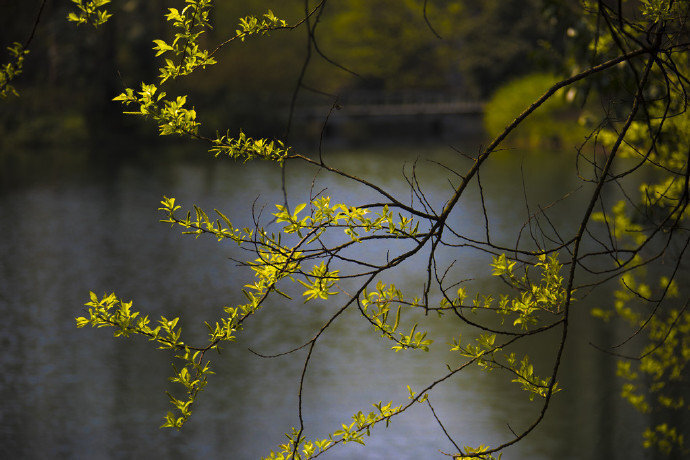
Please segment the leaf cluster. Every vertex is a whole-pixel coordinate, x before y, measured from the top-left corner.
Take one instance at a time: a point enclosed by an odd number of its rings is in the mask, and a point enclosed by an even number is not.
[[[393,406],[392,401],[386,404],[379,402],[371,405],[376,409],[366,414],[360,411],[352,416],[352,422],[348,424],[342,424],[341,428],[328,435],[328,437],[320,440],[307,440],[298,429],[293,427],[291,434],[286,434],[288,442],[279,446],[280,450],[276,452],[272,451],[262,460],[306,460],[317,456],[337,445],[352,442],[365,445],[364,436],[370,436],[372,427],[385,420],[386,428],[390,422],[390,418],[404,410],[403,405]]]
[[[4,99],[11,95],[19,96],[16,90],[10,83],[23,72],[24,59],[29,52],[21,43],[16,42],[6,48],[10,58],[8,62],[0,66],[0,99]]]
[[[104,7],[112,1],[110,0],[72,0],[78,10],[75,12],[70,12],[67,17],[68,21],[76,23],[78,25],[85,24],[89,24],[96,28],[101,25],[105,24],[112,15]]]
[[[178,324],[179,318],[168,319],[162,315],[156,327],[151,327],[148,316],[141,316],[139,312],[132,310],[132,302],[125,302],[120,300],[113,294],[105,295],[100,299],[91,291],[90,296],[90,302],[86,303],[88,315],[76,318],[77,327],[91,326],[99,328],[104,327],[114,327],[114,337],[128,337],[133,334],[147,337],[150,341],[157,342],[159,349],[172,351],[174,359],[183,362],[183,366],[178,369],[173,363],[174,375],[169,381],[182,385],[185,390],[186,398],[180,400],[167,392],[172,404],[178,411],[179,415],[168,412],[165,418],[165,423],[161,426],[180,428],[192,414],[191,408],[199,392],[203,390],[207,382],[207,376],[213,373],[210,369],[210,363],[203,360],[203,353],[207,350],[198,350],[192,351],[181,339],[182,331]]]
[[[170,8],[166,18],[172,25],[174,32],[174,38],[170,44],[161,39],[154,40],[156,57],[169,53],[173,54],[173,58],[165,58],[165,65],[159,69],[161,85],[168,80],[191,74],[197,68],[205,68],[218,62],[211,57],[209,51],[201,48],[199,44],[199,37],[212,27],[209,21],[209,15],[211,4],[211,0],[185,0],[186,6],[180,11],[175,8]]]

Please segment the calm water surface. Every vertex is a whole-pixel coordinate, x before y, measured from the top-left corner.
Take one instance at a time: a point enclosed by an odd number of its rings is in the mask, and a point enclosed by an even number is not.
[[[284,441],[284,433],[297,424],[297,393],[304,352],[268,361],[249,353],[248,347],[267,354],[283,351],[305,342],[338,307],[337,303],[290,304],[275,300],[249,321],[238,342],[213,358],[216,370],[183,432],[158,429],[169,405],[164,392],[170,372],[168,356],[144,340],[115,340],[107,329],[75,329],[74,317],[80,315],[89,292],[115,292],[152,317],[182,315],[184,332],[201,341],[205,336],[204,320],[214,321],[224,305],[242,302],[241,288],[252,276],[228,258],[247,258],[235,245],[202,238],[195,240],[158,222],[157,208],[162,195],[175,196],[182,206],[224,209],[237,226],[250,226],[252,207],[268,216],[282,196],[280,170],[267,163],[240,164],[208,158],[200,151],[200,161],[176,160],[163,154],[154,162],[114,162],[108,167],[96,166],[72,177],[54,174],[2,188],[0,196],[0,341],[2,345],[0,383],[0,455],[4,458],[259,458]],[[589,347],[590,340],[604,346],[614,340],[587,314],[591,305],[608,305],[610,291],[601,288],[577,304],[560,380],[565,390],[557,395],[544,424],[517,447],[507,450],[503,459],[644,459],[638,436],[646,422],[621,401],[612,359]],[[418,318],[437,340],[430,353],[396,353],[353,311],[338,319],[316,348],[305,384],[304,414],[308,437],[322,436],[336,429],[358,410],[368,411],[374,401],[407,402],[406,384],[418,389],[445,374],[445,363],[458,364],[445,342],[467,331],[451,320],[441,322]],[[430,397],[447,430],[463,445],[496,444],[510,439],[512,433],[530,425],[540,410],[505,376],[469,370],[438,387]],[[545,204],[578,185],[569,158],[547,153],[502,152],[489,162],[482,177],[493,239],[510,245],[525,220],[521,173],[523,169],[529,202]],[[455,176],[427,160],[442,161],[463,168],[470,164],[446,146],[330,151],[328,160],[376,182],[406,200],[411,196],[401,174],[405,163],[408,173],[417,157],[419,178],[430,201],[438,207],[448,198]],[[357,444],[338,447],[324,458],[447,458],[438,451],[454,451],[427,408],[421,406],[394,420],[389,429],[376,428],[365,449]],[[492,287],[487,255],[467,250],[445,250],[438,255],[441,267],[457,259],[451,276],[475,279],[467,288],[472,292]],[[315,191],[324,188],[333,201],[360,204],[379,200],[374,193],[322,172],[315,179]],[[451,224],[469,236],[484,237],[484,223],[477,189],[472,189],[453,215]],[[287,165],[290,203],[306,202],[316,170]],[[390,275],[402,286],[419,289],[421,256]],[[554,225],[565,229],[583,206],[576,195],[569,203],[554,208]],[[552,359],[558,341],[555,335],[531,344],[535,361]]]

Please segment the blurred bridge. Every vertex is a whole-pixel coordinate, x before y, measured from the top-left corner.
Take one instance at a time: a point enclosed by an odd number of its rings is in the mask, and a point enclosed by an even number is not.
[[[359,91],[347,94],[339,99],[336,108],[331,116],[339,118],[382,118],[461,115],[478,115],[483,113],[484,102],[474,99],[463,94],[419,91],[410,91],[389,93],[379,92],[365,92]],[[298,117],[304,119],[322,119],[328,112],[328,108],[323,105],[317,107],[313,105],[300,107],[297,112]]]

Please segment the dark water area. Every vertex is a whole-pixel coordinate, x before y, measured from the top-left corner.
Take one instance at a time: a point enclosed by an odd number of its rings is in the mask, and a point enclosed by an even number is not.
[[[249,352],[279,353],[305,342],[332,314],[339,304],[273,301],[248,322],[238,341],[213,358],[215,371],[182,432],[158,428],[170,407],[165,392],[171,372],[168,355],[143,339],[115,339],[108,329],[76,329],[74,319],[81,314],[89,292],[115,292],[151,318],[181,316],[187,341],[203,342],[206,332],[203,321],[215,321],[224,306],[243,302],[241,288],[253,275],[229,259],[249,257],[234,244],[187,236],[159,222],[157,208],[163,195],[174,196],[186,210],[193,205],[223,210],[237,227],[252,226],[252,209],[263,212],[264,223],[282,197],[280,168],[264,162],[244,164],[213,158],[193,145],[190,152],[149,148],[96,161],[92,152],[66,152],[30,159],[21,156],[3,171],[0,192],[0,340],[0,457],[5,458],[261,458],[285,441],[284,433],[297,424],[297,393],[305,352],[265,360]],[[615,376],[615,359],[590,347],[589,341],[605,347],[615,341],[608,327],[589,317],[591,307],[611,304],[611,287],[602,287],[576,304],[559,383],[565,390],[557,394],[543,424],[524,441],[506,451],[503,459],[639,459],[652,457],[641,448],[640,433],[649,422],[619,398],[620,383]],[[353,310],[337,320],[315,349],[304,388],[304,417],[307,438],[324,436],[350,421],[351,415],[379,401],[407,402],[407,385],[418,390],[446,373],[445,364],[459,364],[446,343],[467,331],[456,322],[417,318],[436,340],[430,353],[397,353]],[[533,422],[541,408],[505,376],[471,368],[439,386],[429,397],[445,427],[462,445],[499,444]],[[532,203],[548,203],[580,185],[566,153],[508,151],[496,153],[481,176],[495,241],[511,244],[525,219],[521,171]],[[470,162],[455,151],[475,154],[480,144],[409,145],[337,148],[327,150],[327,160],[377,183],[398,196],[409,197],[409,189],[402,175],[404,165],[408,173],[416,160],[419,179],[430,202],[439,207],[449,196],[453,174],[435,164],[440,161],[464,170]],[[390,428],[375,428],[366,448],[353,443],[333,449],[324,458],[344,459],[445,458],[439,451],[454,451],[427,407],[418,406],[392,421]],[[288,196],[292,205],[306,201],[313,183],[335,202],[360,204],[379,200],[374,193],[340,178],[289,162],[286,171]],[[450,274],[458,279],[472,278],[471,293],[492,289],[488,255],[464,249],[439,253],[439,265],[459,259]],[[453,226],[470,236],[483,237],[485,223],[476,186],[451,216]],[[559,340],[556,333],[526,344],[536,363],[552,360]],[[413,293],[421,287],[418,257],[394,272],[395,281]],[[552,218],[557,227],[567,228],[584,205],[576,196],[566,204],[554,207]]]

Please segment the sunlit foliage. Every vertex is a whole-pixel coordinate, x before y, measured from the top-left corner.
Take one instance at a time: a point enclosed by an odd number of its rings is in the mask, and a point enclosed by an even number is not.
[[[7,48],[10,58],[8,62],[0,67],[0,99],[4,99],[10,95],[18,96],[16,89],[9,83],[22,73],[24,60],[29,51],[25,49],[23,45],[19,43],[15,43]]]
[[[616,278],[620,283],[611,311],[601,307],[593,313],[609,321],[618,316],[633,328],[621,345],[639,336],[647,337],[638,356],[621,356],[616,373],[625,380],[621,395],[641,412],[688,409],[679,387],[687,381],[690,341],[687,293],[677,280],[690,239],[687,235],[690,169],[686,91],[688,1],[641,0],[632,11],[600,2],[550,2],[544,13],[556,22],[576,10],[579,24],[567,34],[586,40],[587,57],[574,53],[563,60],[568,75],[561,78],[544,74],[536,79],[546,87],[492,130],[494,137],[461,172],[457,165],[446,165],[456,179],[442,205],[429,202],[414,173],[406,177],[412,199],[403,202],[379,186],[328,164],[323,155],[303,153],[283,139],[252,137],[236,126],[210,135],[191,101],[177,82],[217,65],[222,50],[276,33],[302,28],[308,31],[308,55],[316,53],[343,71],[348,69],[324,55],[314,33],[328,2],[307,3],[302,18],[291,24],[267,8],[264,14],[239,18],[235,31],[212,48],[202,38],[212,27],[211,0],[186,0],[165,14],[170,36],[154,39],[152,50],[160,65],[157,80],[126,89],[113,99],[125,105],[125,114],[140,116],[155,124],[160,134],[203,142],[211,154],[244,162],[261,158],[283,168],[287,162],[300,162],[374,191],[380,200],[363,206],[331,199],[325,190],[312,192],[308,200],[291,208],[287,195],[267,220],[255,215],[252,227],[239,228],[225,211],[207,212],[195,205],[185,213],[174,197],[162,197],[160,221],[196,238],[203,236],[235,244],[252,255],[240,262],[255,276],[243,287],[244,303],[224,306],[215,320],[205,323],[209,337],[201,343],[189,343],[180,326],[182,319],[163,316],[154,321],[117,294],[90,294],[84,315],[75,319],[78,327],[112,328],[115,337],[142,336],[170,355],[177,394],[167,393],[172,407],[161,426],[180,429],[191,417],[195,403],[213,373],[207,352],[233,345],[240,331],[252,334],[245,320],[270,304],[269,299],[306,303],[305,311],[317,302],[328,304],[328,319],[299,347],[265,359],[307,350],[299,385],[299,424],[286,432],[287,441],[268,453],[270,459],[312,459],[341,444],[363,443],[377,425],[387,425],[413,406],[424,404],[430,408],[434,388],[472,366],[516,384],[537,407],[534,422],[501,444],[459,447],[434,412],[434,417],[456,450],[447,456],[457,459],[499,459],[503,450],[525,438],[543,421],[553,396],[561,390],[558,379],[569,327],[571,309],[580,291]],[[493,242],[478,171],[510,134],[567,96],[592,111],[585,103],[592,93],[612,102],[597,114],[587,112],[581,125],[590,128],[575,151],[577,171],[586,188],[579,224],[564,233],[552,227],[547,207],[528,215],[526,225],[533,240],[510,247]],[[333,322],[347,310],[357,310],[361,319],[396,352],[422,353],[443,345],[458,358],[455,365],[438,366],[446,373],[421,388],[408,387],[408,401],[373,402],[374,411],[359,411],[324,437],[308,440],[302,412],[303,385],[313,351]],[[446,44],[423,56],[424,41],[397,22],[411,14],[435,40],[452,31],[453,21],[432,21],[442,13],[481,25],[484,11],[514,12],[490,1],[484,9],[465,2],[398,2],[398,19],[377,15],[369,2],[350,1],[332,23],[344,29],[363,26],[356,42],[396,40],[411,48],[399,55],[387,55],[393,72],[405,66],[404,56],[442,57],[454,47]],[[467,280],[452,280],[451,265],[442,268],[438,254],[468,247],[483,253],[495,279],[503,282],[505,288],[485,293]],[[486,238],[469,238],[452,225],[449,217],[475,181],[481,195]],[[682,429],[663,421],[642,433],[643,444],[673,456],[684,452]],[[103,27],[111,16],[108,0],[73,0],[75,10],[67,17],[72,23]],[[418,256],[427,258],[420,270],[422,289],[395,284],[392,269]],[[25,46],[10,46],[10,62],[1,68],[2,96],[14,92],[9,83],[21,72]],[[554,333],[548,366],[536,362],[519,346],[545,333]],[[419,319],[418,313],[455,323],[453,337],[431,336]],[[622,180],[640,169],[654,172],[633,197]],[[606,203],[608,189],[615,184],[624,192],[616,204]],[[371,46],[353,46],[349,49],[366,63]],[[594,258],[605,258],[609,267],[599,271],[588,264]],[[350,257],[354,247],[370,252],[372,260]],[[596,281],[580,280],[586,270]],[[671,261],[670,265],[654,266],[658,259]],[[302,90],[304,72],[295,85]]]

